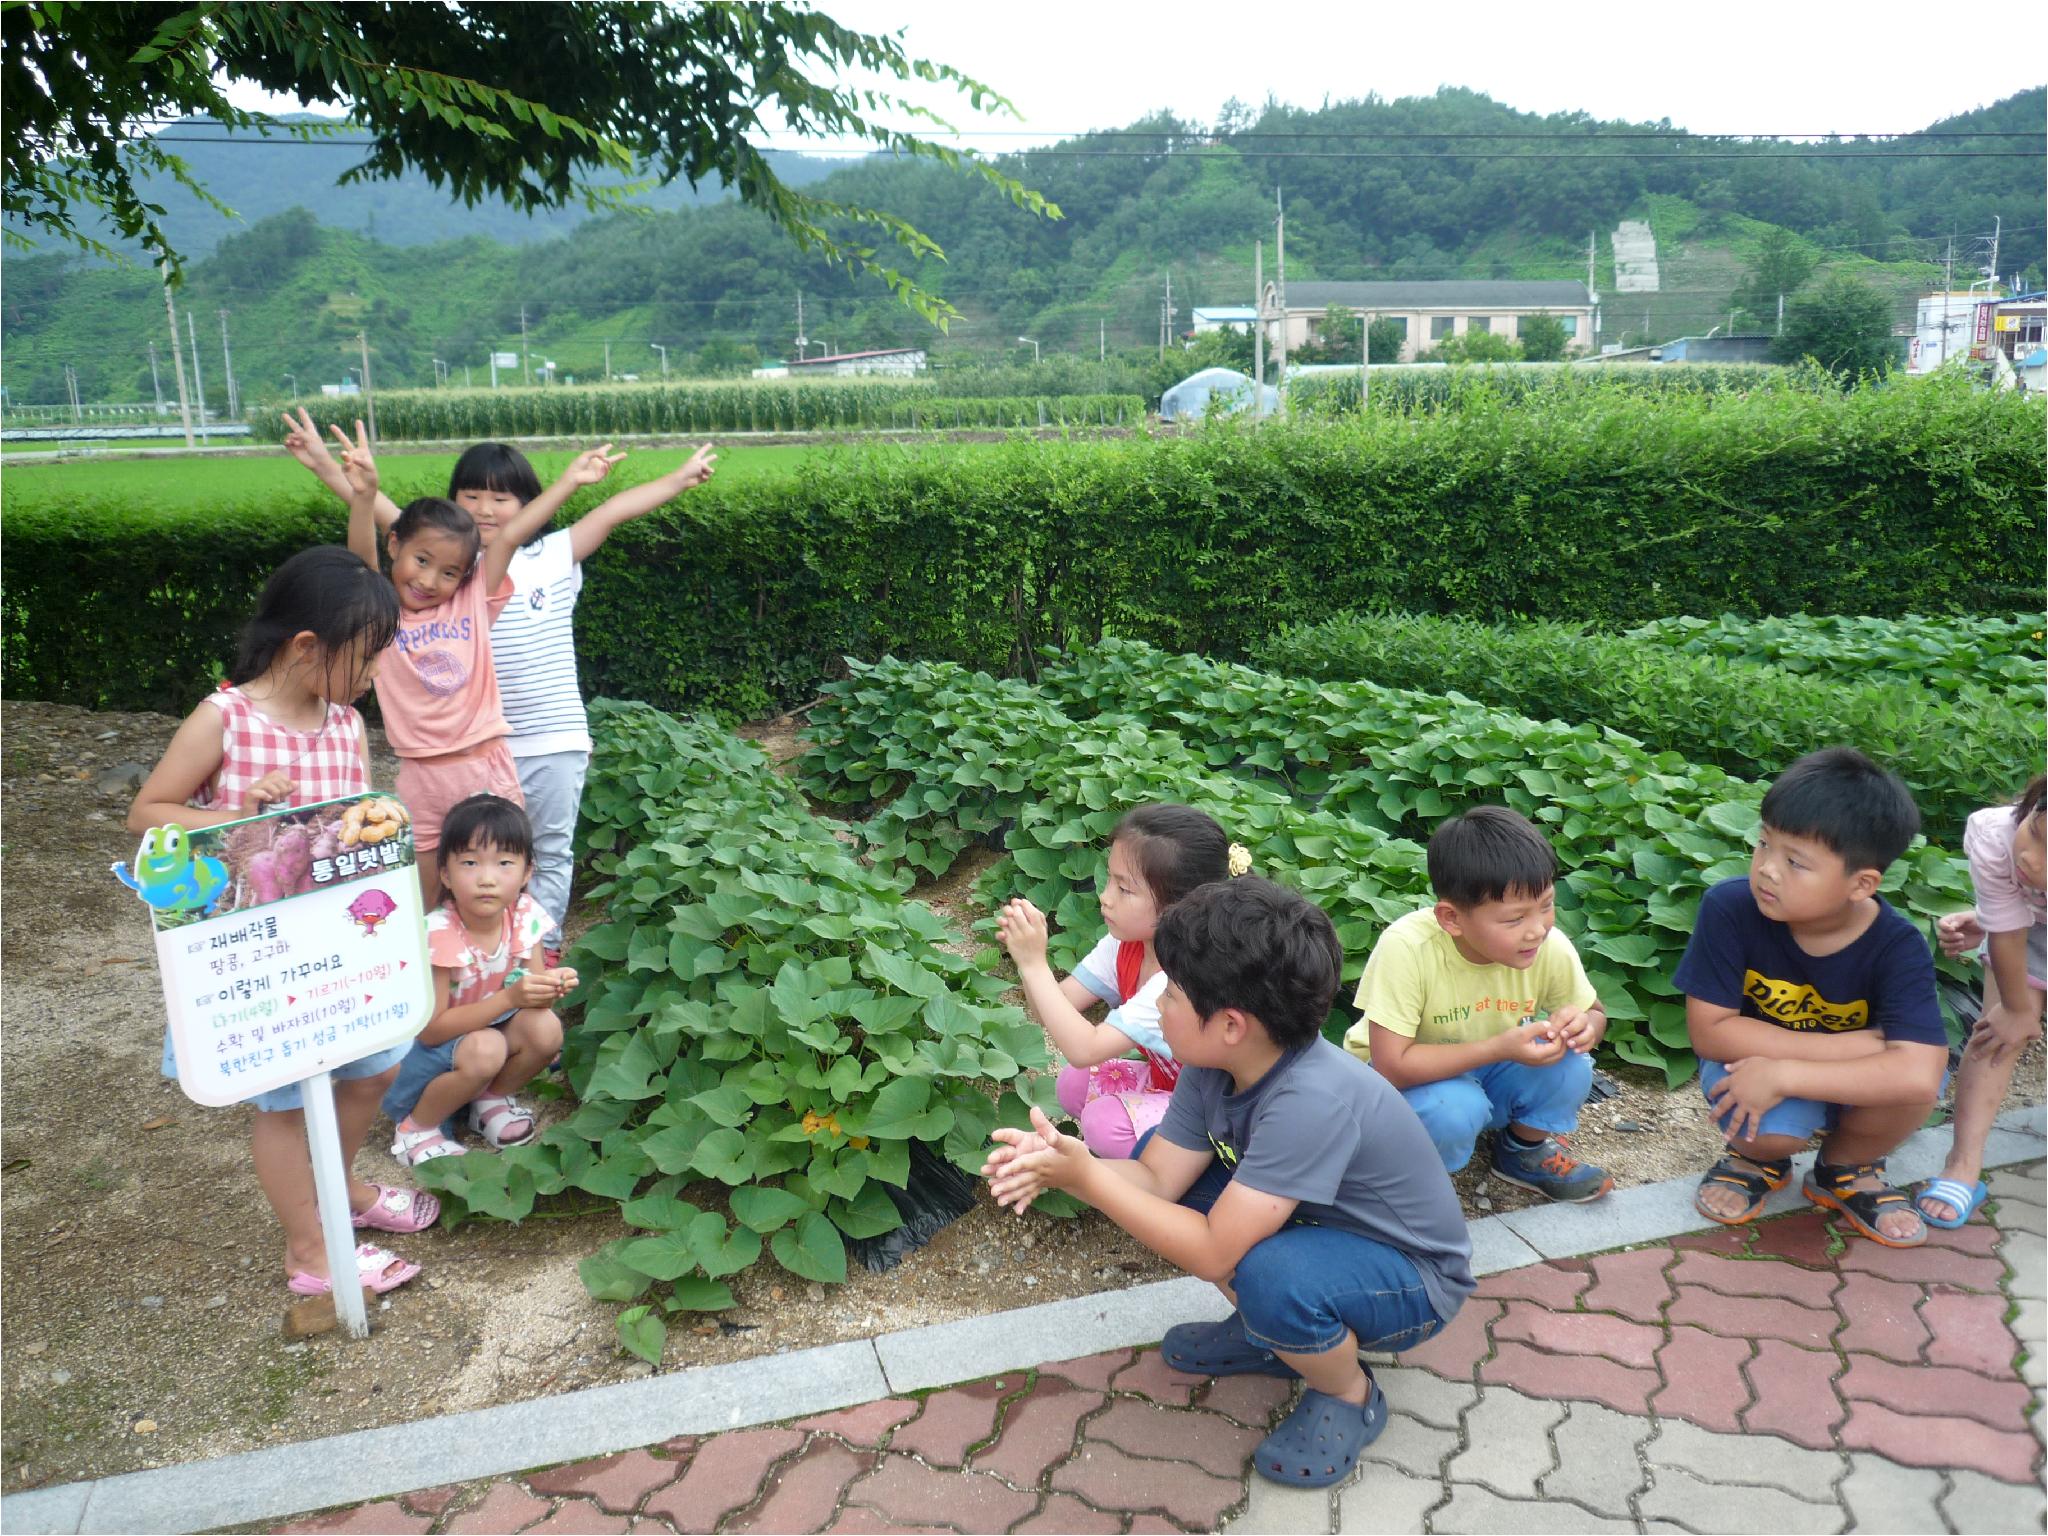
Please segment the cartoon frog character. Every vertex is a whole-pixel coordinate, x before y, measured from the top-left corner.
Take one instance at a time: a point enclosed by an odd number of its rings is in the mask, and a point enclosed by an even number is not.
[[[175,822],[147,830],[139,846],[132,873],[127,865],[118,861],[111,866],[113,875],[154,909],[164,912],[199,908],[209,915],[229,886],[228,872],[220,859],[194,854],[187,831]]]

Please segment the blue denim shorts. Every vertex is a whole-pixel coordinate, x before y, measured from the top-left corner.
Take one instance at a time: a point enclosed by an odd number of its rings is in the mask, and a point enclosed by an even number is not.
[[[400,1063],[411,1047],[408,1043],[401,1043],[354,1062],[332,1069],[330,1075],[335,1082],[355,1080],[379,1075]],[[302,1090],[298,1083],[292,1083],[254,1096],[242,1102],[264,1112],[297,1112],[303,1108]],[[178,1078],[172,1037],[168,1028],[165,1033],[160,1069],[163,1076],[174,1081]]]
[[[1399,1352],[1428,1340],[1443,1328],[1414,1263],[1397,1249],[1360,1233],[1296,1220],[1254,1246],[1241,1259],[1231,1282],[1250,1339],[1265,1349],[1313,1355],[1336,1347],[1349,1331],[1363,1351]],[[1220,1161],[1213,1161],[1182,1199],[1181,1204],[1207,1213],[1229,1183],[1229,1172]],[[1154,1132],[1148,1130],[1133,1152],[1138,1156]]]
[[[397,1077],[382,1099],[383,1110],[395,1126],[410,1115],[428,1086],[439,1076],[452,1070],[456,1049],[470,1034],[457,1034],[438,1044],[413,1043],[404,1058]],[[508,1010],[487,1027],[500,1028],[512,1018],[516,1010]],[[444,1130],[452,1126],[454,1117],[444,1124]]]
[[[1801,1098],[1786,1098],[1765,1113],[1755,1134],[1762,1136],[1784,1136],[1807,1140],[1816,1134],[1833,1131],[1846,1105]],[[1729,1074],[1724,1063],[1702,1059],[1699,1064],[1700,1085],[1704,1096]],[[1950,1074],[1944,1072],[1936,1100],[1947,1094]],[[1716,1125],[1725,1133],[1728,1127],[1717,1121]]]

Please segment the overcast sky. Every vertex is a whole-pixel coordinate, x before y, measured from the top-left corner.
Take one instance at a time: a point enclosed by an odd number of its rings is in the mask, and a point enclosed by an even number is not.
[[[821,10],[865,32],[905,29],[908,48],[985,80],[1015,101],[1026,127],[1052,139],[1080,129],[1121,126],[1158,107],[1207,123],[1231,96],[1255,106],[1271,94],[1289,104],[1312,107],[1327,99],[1427,95],[1444,85],[1472,88],[1525,112],[1585,111],[1598,118],[1670,122],[1699,133],[1906,132],[2043,82],[2042,57],[2015,37],[1947,31],[1923,3],[1727,0],[1713,5],[1504,3],[1500,0],[1418,5],[1192,0],[1145,6],[1126,0],[1044,0],[1024,11],[982,0],[825,0]]]
[[[988,0],[821,0],[817,8],[860,31],[903,31],[910,51],[977,77],[1013,99],[1023,122],[980,122],[1009,131],[974,142],[993,151],[1124,124],[1160,108],[1206,123],[1231,96],[1256,107],[1270,94],[1298,107],[1365,95],[1428,95],[1444,85],[1472,88],[1525,112],[1584,111],[1600,119],[1657,120],[1708,133],[1906,132],[2041,83],[2044,69],[2027,31],[1951,29],[1924,5],[1897,1],[1723,0],[1711,5],[1505,3],[1501,0],[1393,6],[1366,0],[1296,0],[1280,4],[1189,0],[1156,6],[1127,0],[1041,0],[1027,8]],[[925,89],[923,98],[964,129],[974,118],[959,95]],[[237,88],[238,103],[277,110],[296,105]]]

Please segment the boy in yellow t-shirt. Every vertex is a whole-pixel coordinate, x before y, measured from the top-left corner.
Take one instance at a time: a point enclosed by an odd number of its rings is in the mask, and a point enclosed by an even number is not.
[[[1565,1145],[1591,1084],[1591,1053],[1604,1034],[1607,1019],[1568,937],[1555,927],[1556,856],[1541,832],[1525,818],[1504,807],[1480,806],[1440,824],[1427,846],[1427,863],[1436,903],[1390,924],[1373,949],[1355,997],[1359,1018],[1344,1043],[1397,1087],[1422,1121],[1449,1172],[1469,1162],[1480,1130],[1494,1130],[1493,1174],[1558,1201],[1581,1202],[1603,1197],[1614,1183],[1605,1170],[1576,1160]]]

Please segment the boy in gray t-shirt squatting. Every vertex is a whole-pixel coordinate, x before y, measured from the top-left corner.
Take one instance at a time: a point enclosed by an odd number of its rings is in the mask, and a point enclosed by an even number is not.
[[[1341,950],[1328,917],[1302,895],[1249,875],[1201,887],[1163,915],[1153,943],[1169,982],[1160,1000],[1160,1025],[1182,1069],[1164,1120],[1131,1161],[1100,1160],[1034,1108],[1031,1131],[1001,1129],[984,1170],[998,1203],[1021,1212],[1043,1189],[1061,1189],[1091,1204],[1163,1257],[1222,1288],[1238,1309],[1222,1324],[1182,1324],[1166,1331],[1161,1353],[1173,1369],[1200,1375],[1260,1374],[1305,1380],[1301,1401],[1258,1448],[1255,1466],[1269,1480],[1316,1488],[1342,1480],[1386,1423],[1387,1402],[1358,1353],[1407,1349],[1440,1331],[1473,1288],[1468,1230],[1447,1174],[1416,1114],[1384,1078],[1319,1034],[1340,981]]]

